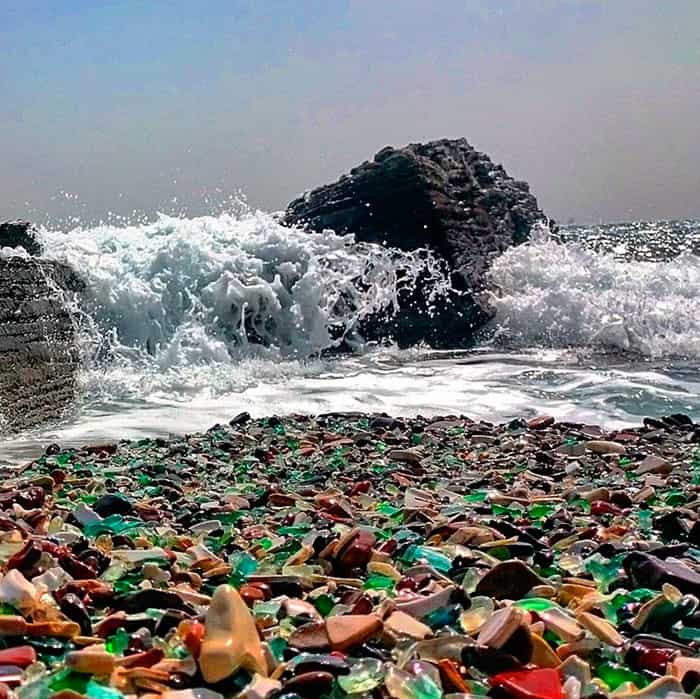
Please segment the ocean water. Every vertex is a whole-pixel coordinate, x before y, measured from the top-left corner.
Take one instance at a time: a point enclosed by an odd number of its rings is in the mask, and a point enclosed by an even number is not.
[[[257,416],[295,412],[382,411],[397,415],[463,414],[492,422],[545,413],[564,419],[615,427],[638,423],[643,416],[684,412],[700,420],[700,221],[661,222],[569,227],[554,234],[541,228],[528,244],[511,249],[495,261],[491,274],[496,317],[474,348],[442,353],[423,346],[400,351],[390,343],[366,345],[356,331],[357,324],[368,314],[391,311],[401,300],[401,290],[421,274],[431,278],[431,307],[439,305],[449,284],[441,264],[425,250],[409,254],[355,242],[351,235],[310,234],[281,227],[272,214],[240,211],[199,218],[160,216],[147,223],[41,231],[46,257],[70,263],[87,281],[87,293],[67,300],[73,307],[84,353],[79,400],[63,422],[0,441],[0,461],[15,463],[36,456],[51,441],[74,447],[90,442],[198,431],[246,410]],[[342,342],[354,348],[352,355],[335,352]]]

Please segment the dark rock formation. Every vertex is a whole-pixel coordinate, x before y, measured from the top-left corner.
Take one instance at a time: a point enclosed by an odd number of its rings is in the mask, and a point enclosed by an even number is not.
[[[41,246],[36,236],[35,231],[31,223],[24,221],[16,221],[10,222],[0,223],[0,248],[4,247],[17,248],[22,247],[31,255],[40,255],[42,251]]]
[[[62,416],[74,398],[80,355],[73,321],[63,301],[63,289],[80,290],[82,284],[74,272],[61,264],[25,257],[0,257],[0,434],[33,426]],[[9,247],[8,239],[4,238],[0,247]],[[3,236],[8,227],[2,225]]]
[[[405,297],[399,317],[375,320],[361,330],[371,337],[392,333],[401,345],[425,339],[435,346],[463,346],[472,336],[474,330],[493,316],[483,293],[486,273],[492,259],[509,247],[525,242],[535,221],[546,220],[527,184],[510,178],[502,166],[494,164],[487,156],[471,147],[465,139],[416,144],[398,149],[387,147],[376,154],[373,161],[360,165],[334,183],[318,188],[290,203],[283,220],[290,225],[303,225],[312,230],[332,229],[339,233],[353,232],[358,240],[409,250],[426,246],[445,259],[452,273],[455,289],[462,293],[447,300],[434,316],[425,312],[424,291],[419,288]]]

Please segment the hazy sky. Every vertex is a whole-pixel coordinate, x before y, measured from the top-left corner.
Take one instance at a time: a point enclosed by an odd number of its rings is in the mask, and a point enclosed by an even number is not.
[[[279,209],[302,190],[332,180],[383,146],[461,135],[505,165],[511,174],[529,181],[543,208],[554,218],[587,221],[700,216],[700,0],[0,0],[0,218],[57,216],[79,211],[85,217],[188,206],[196,213],[207,208],[206,197],[220,199],[241,188],[254,206]]]

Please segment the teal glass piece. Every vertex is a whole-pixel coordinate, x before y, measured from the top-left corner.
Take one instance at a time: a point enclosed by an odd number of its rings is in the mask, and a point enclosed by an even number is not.
[[[687,641],[700,642],[700,628],[686,626],[681,623],[676,623],[673,628],[678,638]]]
[[[604,592],[607,592],[608,586],[623,574],[622,564],[626,554],[621,554],[610,559],[607,559],[599,554],[595,554],[586,560],[584,565],[586,572],[590,573]]]
[[[447,573],[452,568],[452,562],[449,557],[433,548],[429,547],[412,544],[406,550],[403,555],[401,560],[410,565],[422,560],[424,560],[436,570],[443,573]]]
[[[92,699],[122,699],[124,695],[121,692],[114,688],[97,682],[92,678],[87,684],[86,695]]]
[[[452,626],[456,624],[459,618],[462,609],[460,605],[449,605],[435,610],[431,612],[422,619],[423,622],[427,624],[432,628],[437,629]]]
[[[246,577],[256,571],[258,566],[257,560],[248,554],[242,554],[236,564],[232,562],[231,563],[234,567],[236,573]]]
[[[280,662],[282,661],[284,656],[284,652],[288,645],[286,640],[280,637],[275,637],[267,643],[274,657]]]
[[[402,529],[394,533],[393,538],[399,543],[410,541],[415,542],[420,540],[421,538],[419,534],[409,529]]]
[[[442,691],[429,675],[423,673],[406,681],[406,688],[414,699],[441,699],[442,695]]]
[[[637,514],[638,524],[639,530],[644,533],[649,533],[652,529],[652,512],[649,510],[644,510],[640,509]]]

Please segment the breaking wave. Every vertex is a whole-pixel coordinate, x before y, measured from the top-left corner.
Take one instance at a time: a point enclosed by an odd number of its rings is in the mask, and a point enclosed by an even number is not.
[[[495,339],[504,345],[516,347],[578,347],[629,352],[652,358],[697,358],[700,354],[700,258],[687,250],[672,259],[656,262],[620,259],[612,253],[592,250],[580,241],[559,242],[546,231],[536,231],[528,244],[508,250],[496,260],[491,270],[491,280],[494,286],[493,302],[497,310]]]
[[[184,218],[161,215],[151,223],[128,226],[103,225],[64,232],[41,230],[45,257],[69,264],[85,281],[88,289],[74,299],[86,356],[88,392],[138,397],[153,393],[185,395],[202,390],[218,393],[242,389],[259,377],[323,370],[320,353],[344,344],[361,348],[363,342],[357,331],[361,322],[373,314],[394,312],[400,304],[401,289],[410,288],[419,276],[429,279],[434,303],[451,287],[441,264],[428,251],[401,252],[376,245],[356,243],[351,235],[339,236],[331,232],[311,233],[281,226],[271,214],[255,213]]]

